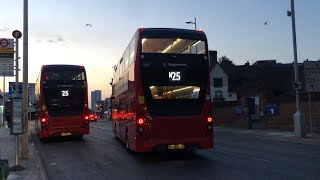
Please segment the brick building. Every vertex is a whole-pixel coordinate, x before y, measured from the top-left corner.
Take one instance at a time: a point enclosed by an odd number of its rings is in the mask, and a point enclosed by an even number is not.
[[[295,91],[293,90],[294,74],[294,68],[293,63],[286,64],[278,63],[274,60],[267,60],[257,61],[251,65],[247,63],[244,65],[232,65],[230,64],[220,65],[215,57],[216,53],[210,52],[211,66],[211,96],[214,103],[213,113],[216,120],[216,124],[219,125],[249,128],[268,128],[293,131],[293,115],[296,111],[296,102]],[[298,64],[301,87],[300,93],[301,109],[305,116],[305,121],[307,132],[310,132],[310,113],[308,93],[306,91],[305,72],[304,63]],[[311,95],[311,112],[313,131],[320,133],[320,92],[314,92],[309,94]],[[320,72],[320,68],[317,70]]]

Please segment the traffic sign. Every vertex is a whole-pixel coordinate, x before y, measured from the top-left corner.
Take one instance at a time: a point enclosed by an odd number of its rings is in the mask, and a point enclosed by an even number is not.
[[[305,84],[306,92],[320,92],[320,61],[304,61],[304,68]]]
[[[2,60],[2,58],[8,58],[13,60],[14,56],[14,53],[0,53],[0,63]],[[0,49],[1,49],[1,48],[0,47]]]
[[[293,82],[293,89],[296,90],[300,90],[301,88],[301,82],[300,81],[297,81]]]
[[[0,39],[0,46],[2,47],[6,47],[10,44],[8,40],[6,39]]]
[[[14,49],[12,48],[0,48],[0,53],[6,53],[4,54],[9,53],[9,54],[12,53],[10,54],[14,53]]]
[[[14,39],[0,38],[0,49],[5,48],[12,48],[13,50],[14,46]]]
[[[22,33],[18,30],[14,30],[12,33],[12,36],[17,39],[20,39],[22,37]]]
[[[14,63],[13,59],[9,58],[0,58],[0,76],[8,76],[13,77],[14,75]]]
[[[278,105],[276,104],[266,104],[264,108],[264,112],[266,116],[279,116],[280,110]]]

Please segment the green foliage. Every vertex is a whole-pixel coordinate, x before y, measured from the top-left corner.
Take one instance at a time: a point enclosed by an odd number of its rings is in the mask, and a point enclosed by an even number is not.
[[[9,175],[10,169],[9,164],[7,160],[0,160],[0,174],[1,172],[0,177],[1,180],[6,180]]]
[[[235,65],[233,61],[225,55],[221,57],[218,59],[219,64],[222,66],[231,66],[229,65],[234,66]]]

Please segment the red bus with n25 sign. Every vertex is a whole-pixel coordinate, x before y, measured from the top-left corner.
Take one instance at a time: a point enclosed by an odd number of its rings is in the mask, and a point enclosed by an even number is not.
[[[151,151],[184,150],[206,149],[213,148],[214,143],[213,138],[213,125],[212,104],[210,100],[209,67],[209,60],[207,40],[205,32],[199,31],[180,29],[158,28],[141,28],[138,29],[117,65],[114,68],[112,91],[113,96],[112,105],[113,132],[117,138],[125,143],[128,151],[143,152]]]

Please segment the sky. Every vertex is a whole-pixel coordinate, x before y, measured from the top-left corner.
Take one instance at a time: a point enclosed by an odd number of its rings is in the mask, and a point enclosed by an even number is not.
[[[45,64],[71,64],[84,65],[87,72],[89,95],[92,90],[102,90],[102,98],[110,97],[111,88],[109,84],[113,71],[112,66],[118,62],[134,33],[140,27],[166,27],[173,28],[194,29],[194,25],[184,23],[192,20],[197,19],[197,28],[203,30],[207,35],[209,49],[218,51],[218,57],[227,56],[237,65],[241,65],[247,62],[253,63],[258,60],[267,60],[274,59],[282,63],[293,63],[292,27],[291,18],[287,16],[287,10],[291,10],[290,0],[179,0],[71,0],[29,0],[28,7],[28,72],[28,83],[34,83],[40,71],[41,66]],[[320,57],[320,25],[319,0],[295,0],[297,46],[298,62],[302,62],[306,59],[317,61]],[[12,38],[12,30],[19,30],[23,33],[23,0],[0,0],[0,38]],[[19,46],[21,59],[20,68],[23,63],[23,46],[21,37]],[[6,77],[6,92],[8,86],[8,82],[12,82],[16,79]],[[21,70],[19,76],[21,82],[23,70]],[[2,89],[3,80],[1,76],[0,83]],[[92,27],[84,26],[89,23]]]

